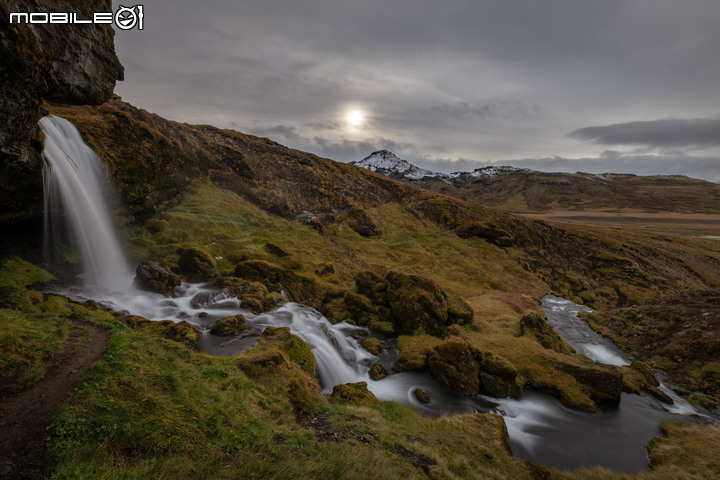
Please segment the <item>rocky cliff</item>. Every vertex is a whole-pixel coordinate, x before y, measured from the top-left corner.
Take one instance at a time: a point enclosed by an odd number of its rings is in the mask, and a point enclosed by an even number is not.
[[[110,0],[97,0],[80,3],[62,0],[4,0],[0,6],[0,129],[0,224],[5,231],[9,226],[36,220],[42,212],[42,184],[40,171],[42,144],[37,122],[46,112],[43,106],[44,101],[59,101],[75,104],[99,104],[110,98],[117,80],[123,80],[123,68],[114,52],[114,29],[109,25],[77,24],[9,24],[9,12],[77,12],[79,18],[90,18],[93,12],[110,12],[112,8]]]

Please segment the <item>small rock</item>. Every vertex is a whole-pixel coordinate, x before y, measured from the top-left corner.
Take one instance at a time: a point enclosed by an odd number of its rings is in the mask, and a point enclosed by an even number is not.
[[[430,397],[427,391],[423,390],[425,389],[416,388],[413,392],[413,393],[418,401],[424,404],[428,404],[430,401]]]
[[[371,369],[369,373],[371,379],[376,380],[376,381],[386,377],[388,373],[384,366],[380,362],[376,362]]]

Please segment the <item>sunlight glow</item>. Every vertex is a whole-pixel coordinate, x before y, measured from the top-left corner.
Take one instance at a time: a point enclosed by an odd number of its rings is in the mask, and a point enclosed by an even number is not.
[[[355,128],[361,127],[364,122],[364,113],[360,110],[355,109],[349,111],[346,115],[346,120],[349,126]]]

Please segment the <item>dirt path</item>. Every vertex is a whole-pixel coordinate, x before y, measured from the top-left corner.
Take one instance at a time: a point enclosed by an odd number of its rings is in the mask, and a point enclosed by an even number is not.
[[[46,429],[55,411],[71,391],[78,386],[91,367],[101,356],[110,338],[110,331],[94,326],[85,324],[93,333],[89,344],[81,348],[72,348],[73,342],[77,343],[81,333],[75,329],[71,330],[66,350],[52,359],[45,377],[29,390],[0,400],[0,479],[37,479],[44,478],[52,463],[45,449]]]

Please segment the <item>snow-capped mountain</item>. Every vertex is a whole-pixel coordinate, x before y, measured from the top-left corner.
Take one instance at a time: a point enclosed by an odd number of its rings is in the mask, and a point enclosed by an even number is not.
[[[392,178],[398,179],[419,180],[427,176],[433,177],[443,174],[420,168],[403,159],[401,159],[391,152],[387,150],[380,150],[373,153],[359,162],[350,162],[352,164]]]
[[[413,181],[437,179],[450,183],[459,179],[466,180],[470,177],[473,178],[482,177],[489,178],[496,177],[503,174],[510,173],[521,170],[513,167],[505,166],[490,166],[476,169],[471,172],[462,172],[444,173],[436,172],[418,167],[405,160],[398,157],[393,153],[387,150],[379,150],[360,161],[350,163],[356,166],[361,167],[394,179]]]

